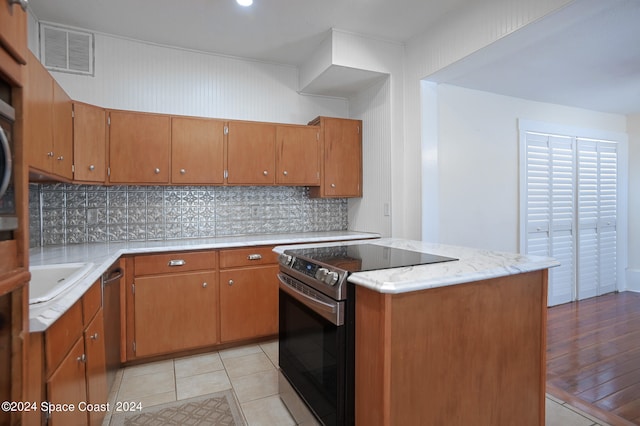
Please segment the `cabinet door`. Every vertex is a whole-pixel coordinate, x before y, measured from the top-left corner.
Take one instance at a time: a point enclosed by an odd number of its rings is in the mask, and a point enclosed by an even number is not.
[[[73,178],[72,164],[73,166],[73,105],[71,99],[57,83],[53,80],[53,104],[52,108],[53,118],[52,128],[53,150],[54,155],[52,173],[70,180]]]
[[[276,334],[278,330],[278,283],[277,278],[278,268],[277,264],[268,266],[240,268],[220,271],[220,313],[221,341],[226,342]]]
[[[22,64],[26,64],[27,40],[27,26],[26,13],[18,4],[10,5],[7,1],[3,1],[0,5],[0,28],[3,28],[0,32],[0,44],[13,58],[15,62]]]
[[[218,306],[216,272],[195,272],[191,273],[140,277],[135,278],[134,301],[134,314],[135,356],[139,357],[172,352],[216,344],[218,340],[217,310]]]
[[[106,126],[105,109],[86,104],[74,103],[73,133],[74,167],[74,181],[103,183],[106,179]]]
[[[275,125],[268,123],[242,122],[228,122],[227,170],[228,174],[227,183],[232,184],[255,184],[260,185],[275,184]]]
[[[356,120],[321,117],[320,121],[323,132],[323,174],[320,188],[311,188],[310,192],[311,196],[332,197],[362,197],[362,157],[361,120]]]
[[[52,168],[53,148],[52,129],[53,125],[53,114],[52,110],[53,100],[53,81],[51,76],[36,58],[30,54],[26,80],[23,94],[25,122],[38,124],[24,126],[26,158],[29,166],[42,171],[50,172]]]
[[[110,111],[109,140],[109,155],[110,183],[169,183],[170,116],[122,111]]]
[[[171,154],[172,166],[171,179],[172,183],[189,184],[222,184],[224,180],[224,154],[223,150],[224,134],[224,122],[220,120],[179,117],[171,117]]]
[[[107,402],[108,396],[105,355],[104,326],[103,312],[101,308],[85,330],[84,336],[86,359],[86,370],[87,402],[91,404],[103,404]],[[101,425],[105,415],[104,411],[97,410],[89,413],[89,425]]]
[[[74,345],[71,350],[54,373],[50,377],[46,384],[47,388],[48,402],[52,404],[73,404],[77,407],[78,403],[86,400],[85,366],[84,343],[84,338],[79,338]],[[82,425],[87,423],[87,413],[76,409],[75,411],[52,411],[49,424],[51,426]]]
[[[313,126],[278,126],[276,130],[277,156],[277,170],[276,183],[286,185],[319,185],[320,181],[319,162],[319,135],[320,131],[319,127]]]

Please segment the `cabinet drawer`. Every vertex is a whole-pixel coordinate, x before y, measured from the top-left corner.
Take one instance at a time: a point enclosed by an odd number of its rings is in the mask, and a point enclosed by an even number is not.
[[[152,255],[139,256],[134,258],[134,266],[135,276],[163,274],[170,273],[177,273],[189,271],[216,269],[216,251],[204,251],[202,252],[181,252]]]
[[[83,330],[82,307],[81,303],[76,303],[45,331],[45,359],[47,376],[51,374],[61,362],[72,346],[82,334]]]
[[[238,249],[220,250],[220,268],[226,268],[248,266],[255,266],[265,264],[272,264],[277,263],[277,254],[272,251],[273,247],[271,246],[264,246],[260,247],[254,247]]]
[[[95,315],[102,304],[102,298],[101,283],[99,279],[92,286],[82,297],[83,321],[84,326],[88,325],[89,323]]]

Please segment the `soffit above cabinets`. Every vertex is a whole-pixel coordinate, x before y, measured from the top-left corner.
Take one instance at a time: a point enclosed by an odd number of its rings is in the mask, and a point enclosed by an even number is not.
[[[336,65],[330,65],[327,69],[304,87],[300,89],[300,93],[336,97],[343,97],[348,98],[384,79],[388,75],[383,73]]]

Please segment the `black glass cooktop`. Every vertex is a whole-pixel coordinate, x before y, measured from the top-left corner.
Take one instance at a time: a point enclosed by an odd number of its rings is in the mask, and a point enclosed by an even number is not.
[[[352,272],[358,272],[403,267],[445,262],[459,260],[454,258],[372,244],[356,244],[354,245],[320,247],[314,248],[287,250],[286,253],[298,257],[303,257],[309,260]]]

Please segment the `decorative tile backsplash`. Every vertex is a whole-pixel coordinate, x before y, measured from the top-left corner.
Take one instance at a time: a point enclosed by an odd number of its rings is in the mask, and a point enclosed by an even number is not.
[[[141,186],[103,186],[60,184],[29,184],[30,240],[31,247],[92,242],[137,241],[226,236],[244,234],[255,234],[347,230],[347,199],[313,199],[308,197],[308,187],[225,187],[197,186],[181,187]]]

